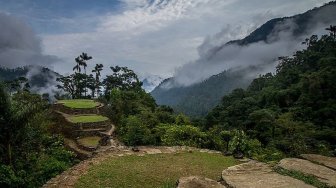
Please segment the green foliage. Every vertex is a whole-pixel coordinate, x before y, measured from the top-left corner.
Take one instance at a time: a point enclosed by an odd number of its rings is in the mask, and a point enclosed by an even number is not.
[[[168,89],[163,85],[172,82],[174,82],[174,78],[165,79],[161,85],[161,86],[155,88],[151,93],[159,105],[168,105],[172,107],[177,112],[186,114],[192,117],[201,117],[206,114],[219,103],[222,96],[229,93],[238,86],[241,87],[247,87],[251,80],[243,79],[245,74],[247,73],[247,69],[239,72],[225,71],[217,75],[212,76],[200,83],[197,83],[190,86],[182,87],[175,87]]]
[[[208,146],[209,139],[208,138],[207,134],[203,132],[198,128],[190,125],[165,125],[165,133],[161,136],[162,144],[164,145],[173,146],[180,145],[178,146],[183,146],[204,147]]]
[[[140,90],[142,85],[134,71],[127,68],[128,67],[122,67],[116,66],[114,67],[110,67],[112,71],[112,75],[107,75],[103,82],[105,86],[105,94],[108,98],[109,93],[112,89],[129,90]]]
[[[159,105],[169,105],[173,107],[175,111],[184,113],[191,116],[202,116],[208,114],[220,101],[223,96],[228,94],[237,88],[247,88],[247,86],[254,89],[263,88],[263,84],[268,84],[266,79],[262,80],[260,79],[249,86],[252,80],[245,77],[245,75],[250,74],[250,70],[255,68],[261,70],[264,68],[264,63],[259,66],[255,65],[239,71],[227,70],[211,77],[199,83],[184,87],[175,87],[168,89],[164,86],[174,83],[174,78],[170,78],[165,81],[151,93]],[[274,31],[276,31],[278,26],[288,21],[292,22],[296,26],[293,30],[293,36],[300,38],[302,36],[306,35],[307,30],[309,30],[312,22],[311,18],[313,18],[330,7],[334,7],[336,3],[333,1],[319,8],[315,8],[302,14],[296,15],[292,17],[276,18],[268,21],[244,38],[239,40],[230,41],[222,46],[218,46],[218,50],[227,45],[247,46],[254,43],[263,42],[267,43],[270,36],[274,35]],[[314,41],[315,36],[311,42],[309,39],[306,45],[312,47],[316,41]],[[332,31],[332,28],[327,28],[331,31]],[[213,57],[211,53],[208,56]],[[296,73],[294,69],[292,73]],[[294,78],[298,79],[298,77],[292,77]],[[313,60],[314,56],[310,59]]]
[[[191,124],[191,122],[189,118],[183,114],[181,114],[181,113],[177,115],[175,119],[175,124],[180,125],[186,125]]]
[[[336,104],[336,87],[334,83],[336,79],[336,42],[334,37],[328,36],[323,36],[319,39],[315,36],[313,36],[305,41],[309,44],[307,49],[296,52],[293,57],[282,57],[274,75],[269,73],[254,80],[246,90],[240,89],[234,90],[231,94],[224,96],[221,103],[206,116],[206,124],[205,129],[211,130],[215,125],[227,130],[237,129],[244,130],[249,138],[259,140],[263,148],[275,148],[274,152],[266,150],[262,152],[284,153],[293,156],[307,152],[320,153],[330,155],[331,151],[335,150],[336,142],[335,136],[336,134],[336,118],[335,114]],[[236,137],[234,138],[231,144],[239,145]],[[242,142],[243,146],[247,145]]]
[[[245,131],[242,131],[236,130],[232,139],[229,144],[229,151],[233,152],[235,154],[243,153],[248,154],[246,153],[250,152],[248,145],[248,138],[244,132]]]
[[[134,116],[129,116],[123,120],[119,129],[118,130],[118,134],[120,134],[121,141],[122,141],[126,144],[131,146],[140,145],[145,145],[151,143],[150,138],[150,131],[141,121],[138,117]]]
[[[122,118],[132,115],[140,114],[141,112],[146,111],[152,112],[155,110],[156,104],[153,98],[143,90],[121,90],[119,89],[115,88],[110,91],[109,101],[108,99],[107,105],[106,114],[113,122],[117,124],[121,122]]]
[[[41,96],[23,91],[17,93],[10,97],[4,90],[3,86],[0,84],[0,161],[0,187],[36,187],[40,186],[50,178],[70,167],[74,162],[74,155],[64,149],[63,142],[59,137],[53,137],[48,135],[46,129],[50,123],[48,105],[46,101],[41,98]]]

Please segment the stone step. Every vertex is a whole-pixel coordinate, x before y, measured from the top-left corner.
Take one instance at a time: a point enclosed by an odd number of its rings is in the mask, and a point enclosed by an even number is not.
[[[111,124],[110,129],[108,131],[104,132],[101,133],[108,136],[112,136],[115,131],[116,128],[114,124]]]
[[[74,135],[77,137],[92,136],[99,136],[103,133],[101,132],[105,132],[106,130],[106,128],[96,128],[94,129],[88,129],[76,130],[74,131]]]
[[[75,141],[71,139],[65,138],[64,141],[67,148],[76,153],[78,158],[83,159],[83,160],[91,157],[92,156],[92,152],[87,151],[83,150],[78,147],[76,142]]]
[[[76,127],[80,130],[91,129],[98,129],[102,128],[103,129],[104,127],[105,131],[110,127],[110,123],[107,119],[107,121],[97,122],[80,123],[76,123],[74,126],[78,126]]]
[[[330,186],[336,186],[336,171],[333,170],[327,167],[313,163],[307,160],[294,158],[285,158],[280,161],[278,165],[280,167],[288,170],[292,170],[301,172],[305,174],[313,175],[313,176],[317,177],[317,179],[329,185]]]
[[[195,176],[191,176],[189,177],[183,177],[178,180],[178,184],[177,188],[214,188],[226,188],[225,186],[214,180],[202,177]]]
[[[264,163],[255,161],[251,161],[246,163],[226,168],[222,173],[223,184],[230,188],[313,188],[313,186],[306,184],[301,181],[288,176],[284,176],[274,172],[270,166]]]
[[[303,154],[299,156],[302,157],[304,159],[320,164],[330,168],[334,170],[336,170],[336,157],[328,157],[320,155],[312,154]]]

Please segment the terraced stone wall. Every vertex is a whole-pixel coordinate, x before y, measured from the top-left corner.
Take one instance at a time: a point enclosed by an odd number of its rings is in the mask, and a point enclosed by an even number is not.
[[[95,108],[72,108],[65,106],[62,104],[54,104],[53,108],[54,108],[55,111],[59,111],[70,115],[87,114],[101,114],[100,112],[103,106],[99,106]]]

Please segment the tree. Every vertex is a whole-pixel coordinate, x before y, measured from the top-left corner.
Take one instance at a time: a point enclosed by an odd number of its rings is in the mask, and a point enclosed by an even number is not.
[[[145,126],[144,126],[142,122],[138,117],[134,116],[130,116],[126,118],[125,118],[121,124],[121,128],[118,129],[119,133],[124,136],[121,137],[122,139],[125,143],[126,144],[130,146],[142,145],[147,143],[147,140],[150,132],[148,128]]]
[[[108,75],[104,80],[103,83],[105,86],[105,96],[107,96],[113,88],[119,89],[122,90],[141,90],[142,83],[139,80],[137,76],[134,72],[134,71],[127,68],[128,67],[122,67],[117,66],[113,67],[110,67],[112,71],[112,75]]]
[[[100,92],[100,88],[101,84],[100,79],[101,74],[100,73],[103,69],[103,64],[96,64],[96,65],[93,71],[92,69],[92,72],[95,73],[95,89],[97,93],[97,96],[99,96]]]
[[[92,74],[88,75],[87,78],[86,87],[90,89],[91,91],[91,98],[94,98],[95,96],[96,81]]]
[[[52,137],[47,132],[47,127],[50,123],[50,116],[47,101],[43,100],[40,95],[30,93],[26,91],[21,91],[9,96],[0,82],[0,187],[40,187],[49,179],[62,172],[73,164],[74,157],[72,153],[65,150],[62,140],[56,136]]]
[[[8,82],[7,80],[6,85],[10,93],[10,94],[21,91],[29,91],[30,87],[30,85],[28,79],[24,77],[19,77],[13,80],[9,81]]]
[[[86,92],[87,92],[86,88],[87,82],[87,75],[86,73],[87,61],[92,59],[92,57],[90,56],[88,56],[88,54],[83,52],[79,57],[79,65],[83,66],[84,70],[85,78],[85,88],[84,86],[85,98],[86,96]]]
[[[262,110],[257,110],[249,114],[249,119],[254,125],[253,129],[256,133],[257,138],[263,143],[266,144],[273,138],[275,137],[275,116],[273,111],[266,109],[260,109]]]
[[[334,37],[335,39],[336,37],[336,26],[330,25],[330,27],[325,29],[329,31],[330,31],[330,36]]]
[[[73,99],[76,98],[76,93],[77,95],[76,88],[76,83],[74,79],[74,75],[69,75],[71,76],[63,76],[56,79],[56,81],[60,82],[63,84],[61,85],[57,85],[58,88],[63,90],[64,91],[69,93]]]
[[[246,154],[247,150],[248,142],[248,137],[246,135],[244,131],[240,130],[236,130],[234,133],[234,135],[229,145],[230,151],[233,152],[234,156],[237,158],[242,158],[245,152]]]
[[[76,69],[76,71],[72,77],[74,79],[76,87],[76,97],[81,98],[81,96],[84,89],[84,94],[86,97],[87,87],[87,77],[88,77],[86,73],[87,61],[92,59],[92,57],[90,56],[88,56],[88,54],[83,52],[82,54],[75,58],[76,65],[73,68],[74,72]],[[81,73],[81,66],[83,66],[84,70],[84,74]],[[84,83],[83,81],[84,79]]]
[[[180,125],[190,125],[191,123],[190,119],[185,115],[181,113],[177,115],[175,119],[175,124]]]
[[[221,131],[220,134],[221,138],[225,141],[226,145],[226,151],[229,151],[229,143],[232,138],[232,133],[229,131]]]

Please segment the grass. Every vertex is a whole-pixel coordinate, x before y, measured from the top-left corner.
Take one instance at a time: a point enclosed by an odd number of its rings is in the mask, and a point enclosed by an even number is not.
[[[70,122],[75,123],[88,123],[99,122],[108,120],[108,118],[100,115],[80,115],[82,116],[78,115],[80,116],[69,116],[68,119]]]
[[[221,180],[221,172],[228,167],[239,163],[231,157],[226,157],[220,154],[214,154],[195,152],[190,153],[186,152],[185,153],[169,154],[161,154],[138,156],[133,155],[121,157],[112,157],[90,168],[87,174],[81,176],[75,187],[79,188],[84,187],[115,187],[119,188],[126,187],[137,187],[141,188],[150,187],[174,187],[175,183],[180,177],[197,175],[202,176],[216,180]]]
[[[86,137],[78,139],[78,142],[83,145],[87,147],[96,147],[98,145],[101,138],[97,136],[94,136],[90,137]]]
[[[58,103],[62,103],[65,106],[71,108],[82,108],[80,109],[94,108],[99,105],[99,103],[92,100],[86,99],[76,99],[72,100],[62,100],[58,101]]]
[[[320,188],[332,188],[329,186],[325,183],[318,180],[315,176],[302,173],[302,172],[291,170],[284,169],[284,168],[277,167],[273,169],[278,173],[282,175],[289,176],[302,181],[315,187]]]

